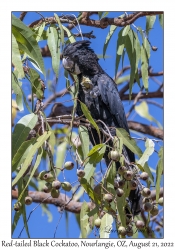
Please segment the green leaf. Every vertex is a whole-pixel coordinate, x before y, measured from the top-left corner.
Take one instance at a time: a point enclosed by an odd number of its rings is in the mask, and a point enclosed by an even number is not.
[[[49,49],[51,53],[52,59],[52,66],[57,78],[58,78],[59,67],[60,63],[60,35],[58,31],[57,30],[55,25],[51,25],[47,30],[47,34],[48,38],[47,41]]]
[[[136,108],[134,108],[137,113],[138,114],[142,117],[150,121],[151,121],[155,122],[158,126],[158,127],[162,129],[162,125],[158,122],[160,121],[157,121],[154,117],[149,114],[149,109],[148,104],[144,101],[143,101],[138,105],[134,107]]]
[[[60,34],[61,32],[60,36],[62,44],[63,46],[64,44],[64,30],[62,26],[62,23],[61,23],[59,18],[57,14],[55,12],[54,15],[58,24],[60,29]]]
[[[89,152],[87,156],[90,156],[96,152],[100,151],[98,150],[105,146],[104,144],[98,144],[94,146]]]
[[[42,99],[43,95],[42,87],[41,86],[41,82],[39,80],[40,76],[39,75],[34,69],[30,68],[29,70],[30,80],[32,87],[32,93],[33,91],[34,95],[35,93],[38,99]]]
[[[23,93],[21,87],[21,85],[22,83],[18,81],[16,74],[17,76],[17,72],[13,71],[12,74],[12,88],[14,92],[16,95],[16,102],[19,110],[22,111],[24,110],[23,103]]]
[[[135,164],[137,165],[139,169],[143,172],[145,171],[143,167],[141,166],[143,165],[141,165],[136,162]]]
[[[81,145],[83,153],[83,159],[84,161],[87,156],[89,151],[89,146],[90,142],[89,140],[88,129],[85,127],[81,125],[80,125],[78,130],[79,132],[80,139],[81,141]]]
[[[116,133],[118,137],[123,139],[123,144],[130,149],[133,153],[138,155],[140,157],[142,156],[142,152],[140,148],[137,145],[134,139],[132,139],[127,131],[122,128],[117,128],[116,131]]]
[[[35,173],[35,172],[37,169],[41,161],[43,151],[44,150],[40,147],[38,151],[38,153],[35,164],[33,168],[31,174],[30,172],[30,176],[25,187],[24,189],[23,187],[23,190],[20,195],[18,199],[18,201],[20,201],[23,195],[29,184],[31,180],[31,179]]]
[[[18,43],[19,48],[23,51],[27,53],[31,58],[37,62],[41,70],[45,77],[45,73],[44,64],[40,49],[37,42],[34,37],[34,34],[30,28],[28,27],[21,21],[12,14],[12,32],[16,39]]]
[[[107,35],[103,48],[103,59],[105,57],[106,51],[111,38],[113,34],[117,27],[118,26],[112,25],[110,27],[109,33]]]
[[[133,31],[131,30],[130,29],[125,39],[125,46],[129,59],[131,67],[130,76],[129,88],[129,92],[130,96],[132,92],[132,87],[134,82],[136,70],[137,70],[136,65],[136,50],[134,49],[135,45],[135,36]]]
[[[15,213],[14,220],[13,218],[12,231],[12,236],[15,230],[17,225],[22,213],[21,209],[20,211],[16,212]]]
[[[150,156],[153,154],[154,150],[154,146],[155,146],[154,142],[150,139],[147,138],[145,144],[146,149],[143,154],[141,158],[137,161],[137,164],[141,164],[139,165],[144,166],[144,164],[148,161]]]
[[[63,29],[66,31],[68,38],[70,42],[71,43],[77,42],[76,41],[73,34],[71,33],[69,29],[68,29],[64,26],[62,24]]]
[[[106,145],[103,145],[103,147],[99,148],[96,152],[92,153],[89,158],[89,163],[96,164],[101,161],[106,150]]]
[[[104,12],[99,11],[98,13],[99,17],[100,20]]]
[[[117,51],[116,55],[115,70],[115,76],[116,76],[118,69],[119,64],[120,62],[121,56],[123,53],[124,48],[125,44],[125,37],[122,36],[123,29],[122,28],[118,34],[117,45],[116,53]]]
[[[19,73],[19,78],[24,78],[25,74],[24,76],[23,64],[22,66],[21,56],[19,50],[18,44],[14,35],[12,33],[12,62],[14,65],[16,69]]]
[[[20,161],[25,152],[31,145],[32,144],[35,142],[36,138],[32,138],[31,140],[25,141],[23,142],[17,151],[12,160],[12,172],[14,172],[18,166],[18,164]]]
[[[80,216],[80,226],[82,238],[87,238],[88,234],[90,230],[90,229],[88,218],[90,217],[86,216],[87,214],[90,210],[88,204],[84,201],[81,207]]]
[[[152,28],[154,24],[156,19],[156,15],[152,15],[154,16],[146,16],[146,33],[149,34],[149,32]]]
[[[129,81],[130,77],[130,75],[128,75],[121,77],[117,78],[116,82],[115,80],[116,84],[120,84],[124,82]]]
[[[147,38],[145,38],[144,41],[143,45],[145,49],[148,60],[150,57],[150,49],[151,51],[150,45]]]
[[[163,14],[159,14],[159,21],[162,28],[163,30],[164,26],[163,28],[164,20],[164,15]]]
[[[156,170],[156,202],[158,202],[160,190],[160,186],[162,173],[163,169],[163,161],[164,163],[163,156],[163,147],[161,147],[159,151],[159,159],[158,164]]]
[[[129,25],[125,26],[125,27],[122,32],[122,36],[126,36],[128,33],[130,29],[130,25]]]
[[[80,101],[81,109],[83,113],[88,120],[94,127],[96,129],[99,136],[100,139],[100,131],[98,126],[92,117],[90,112],[86,106],[85,104]]]
[[[109,238],[110,232],[111,230],[109,229],[112,229],[113,218],[112,215],[111,215],[107,213],[102,217],[101,221],[100,232],[100,238]]]
[[[35,39],[36,39],[37,42],[40,41],[45,27],[45,22],[42,22],[40,26],[38,28],[37,26],[37,31],[36,35],[37,35]]]
[[[123,144],[130,149],[133,153],[138,155],[139,157],[140,158],[141,158],[143,153],[142,152],[142,151],[137,145],[134,139],[132,139],[128,133],[128,132],[121,128],[117,128],[119,129],[116,129],[116,133],[118,137],[123,139]],[[145,163],[144,167],[144,171],[146,171],[151,179],[152,180],[154,179],[149,167],[147,163]],[[137,163],[136,164],[137,166]]]
[[[25,160],[22,167],[19,172],[15,178],[12,183],[12,186],[16,185],[17,181],[18,182],[25,172],[30,164],[38,148],[42,146],[45,141],[47,140],[51,133],[49,130],[48,132],[44,132],[44,134],[38,138],[36,143],[33,145],[32,146],[28,156]]]
[[[57,146],[56,159],[56,167],[59,169],[56,169],[57,177],[61,171],[60,169],[62,168],[64,163],[65,157],[67,146],[68,145],[66,141],[63,142]]]
[[[84,169],[85,173],[84,179],[85,178],[88,182],[94,174],[96,164],[95,166],[95,163],[93,163],[87,162]]]
[[[14,129],[14,131],[12,135],[12,159],[21,145],[27,137],[31,129],[33,129],[36,124],[38,119],[37,115],[36,115],[32,113],[32,114],[27,115],[21,118],[16,125]]]
[[[140,42],[138,36],[136,32],[132,32],[134,33],[134,49],[136,54],[136,58],[135,71],[135,75],[138,71],[138,65],[140,60],[141,54],[141,47]]]
[[[144,36],[143,31],[141,27],[139,27],[137,28],[142,38],[142,41],[144,41]]]
[[[141,67],[142,79],[144,87],[146,91],[147,93],[148,91],[148,84],[149,86],[148,79],[148,60],[146,51],[143,45],[141,47]]]
[[[101,204],[101,199],[100,201],[98,196],[94,191],[89,183],[89,179],[88,181],[84,176],[80,181],[81,185],[85,190],[89,197],[97,204]]]
[[[47,122],[47,125],[49,129],[49,130],[51,133],[49,140],[49,146],[50,144],[52,154],[54,154],[54,147],[56,144],[56,140],[55,136],[54,131],[49,125]]]
[[[28,236],[29,239],[30,237],[30,236],[28,228],[27,220],[26,215],[25,202],[25,198],[23,195],[21,203],[22,204],[21,211],[23,218],[24,226],[26,230],[26,232]],[[24,181],[21,179],[18,183],[18,192],[20,195],[23,190],[24,186]]]

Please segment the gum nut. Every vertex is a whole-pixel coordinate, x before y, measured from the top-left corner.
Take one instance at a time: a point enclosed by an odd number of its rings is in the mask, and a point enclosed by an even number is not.
[[[105,194],[104,196],[104,200],[110,203],[111,201],[112,203],[113,198],[114,197],[110,194]]]
[[[46,173],[47,175],[47,171],[42,171],[38,174],[40,175],[38,176],[40,180],[45,180],[43,178]]]
[[[143,207],[143,208],[146,212],[150,212],[152,209],[153,208],[153,204],[149,202],[146,202]]]
[[[101,224],[101,220],[102,219],[98,218],[94,221],[94,225],[99,228]]]
[[[144,172],[143,171],[140,175],[140,178],[145,181],[149,178],[149,177],[148,173]]]
[[[52,188],[59,189],[60,189],[61,185],[61,182],[57,180],[55,181],[53,181],[52,184]]]
[[[77,170],[77,176],[80,177],[84,177],[85,175],[85,171],[80,169],[81,170]]]
[[[55,189],[56,188],[52,188],[51,192],[51,196],[54,198],[58,198],[60,194],[60,191]]]
[[[161,197],[160,199],[159,197],[158,204],[161,206],[163,206],[163,197]]]
[[[46,193],[50,193],[52,188],[52,184],[48,182],[47,184],[46,182],[43,188],[43,191]]]
[[[63,189],[63,190],[68,191],[70,191],[72,188],[71,184],[68,182],[62,182],[61,185]]]
[[[141,194],[145,197],[149,197],[151,193],[151,190],[148,188],[143,188],[141,192]]]
[[[135,222],[136,228],[141,229],[143,229],[145,226],[144,222],[140,220],[138,220]]]
[[[126,171],[124,174],[124,178],[127,180],[131,180],[133,177],[133,172],[131,171]]]
[[[27,196],[26,198],[25,196],[25,203],[26,205],[30,205],[32,202],[33,201],[31,197]]]
[[[74,163],[70,161],[66,162],[65,161],[64,168],[67,170],[72,170],[74,167]]]

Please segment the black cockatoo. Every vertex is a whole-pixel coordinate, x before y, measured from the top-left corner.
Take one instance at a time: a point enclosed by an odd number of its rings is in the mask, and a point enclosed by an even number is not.
[[[94,52],[89,46],[91,41],[85,40],[72,43],[66,46],[63,51],[63,65],[65,69],[69,72],[78,76],[79,84],[79,88],[78,99],[86,105],[91,113],[92,117],[96,120],[101,120],[106,124],[108,128],[123,128],[129,133],[127,122],[123,106],[117,88],[116,84],[112,78],[102,69],[98,62],[98,57]],[[140,213],[140,206],[141,196],[140,192],[139,187],[135,190],[131,190],[129,197],[129,201],[133,215]],[[123,154],[129,162],[135,162],[135,156],[127,147],[123,147]],[[89,134],[92,145],[100,144],[98,135],[95,129],[92,129]],[[77,102],[77,115],[79,116],[83,115],[79,102]],[[108,151],[103,155],[107,165],[109,164]],[[115,129],[110,130],[112,135],[115,136]],[[104,126],[101,123],[100,126]],[[105,127],[102,128],[105,130]],[[112,147],[112,141],[111,144]]]

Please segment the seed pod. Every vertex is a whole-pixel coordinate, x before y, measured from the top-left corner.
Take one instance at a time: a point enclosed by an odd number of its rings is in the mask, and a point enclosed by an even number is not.
[[[106,213],[105,211],[101,211],[100,216],[101,219]]]
[[[18,202],[14,204],[14,210],[17,212],[21,209],[22,205],[20,202]]]
[[[48,182],[47,184],[46,182],[43,188],[43,191],[46,193],[50,193],[52,188],[52,184]]]
[[[138,189],[137,188],[138,185],[136,181],[132,180],[129,182],[130,188],[132,190]]]
[[[127,236],[131,237],[132,235],[133,237],[133,230],[131,226],[130,225],[126,228],[126,232]]]
[[[151,211],[149,212],[154,216],[156,216],[159,212],[159,210],[157,206],[155,205],[153,205],[153,207]]]
[[[27,196],[26,198],[25,196],[25,203],[26,205],[30,205],[32,202],[33,201],[31,197]]]
[[[125,184],[125,180],[120,180],[119,183],[119,187],[122,188],[123,188]]]
[[[150,196],[151,192],[152,191],[148,188],[143,188],[141,192],[141,194],[145,197],[146,197]]]
[[[150,198],[144,197],[146,198],[143,198],[142,202],[143,204],[147,202],[150,202]]]
[[[53,181],[52,184],[52,188],[59,189],[60,189],[61,185],[61,182],[57,180],[55,181]]]
[[[129,181],[130,180],[133,178],[133,172],[131,171],[126,171],[124,174],[124,178]]]
[[[124,166],[120,166],[118,169],[118,174],[122,175],[123,177],[124,174],[127,170],[128,169]]]
[[[153,51],[157,51],[158,48],[155,46],[153,46],[151,47]]]
[[[61,183],[62,188],[66,191],[70,191],[72,188],[71,184],[68,182],[65,182]]]
[[[155,229],[157,232],[160,232],[161,228],[160,226],[156,226]]]
[[[161,206],[163,206],[163,197],[161,197],[160,199],[159,197],[158,204]]]
[[[70,161],[66,162],[65,161],[64,168],[67,170],[72,170],[74,167],[74,163]]]
[[[47,171],[42,171],[38,174],[40,175],[38,176],[40,180],[44,180],[44,178],[43,178],[46,173],[47,175]]]
[[[153,207],[153,204],[149,202],[146,202],[143,207],[143,209],[147,212],[151,211]]]
[[[118,232],[121,236],[125,236],[126,235],[126,231],[125,227],[121,226],[118,228]]]
[[[98,218],[94,221],[94,225],[98,228],[99,228],[101,224],[101,220],[102,219]]]
[[[143,171],[140,175],[140,178],[145,181],[149,178],[149,177],[148,173],[144,172]]]
[[[85,171],[81,169],[79,170],[77,170],[77,176],[80,177],[84,177],[85,175]]]
[[[119,188],[119,184],[117,180],[114,180],[114,189],[117,190],[115,189]]]
[[[120,157],[120,153],[119,155],[118,151],[111,150],[113,151],[110,151],[108,155],[111,160],[115,161],[119,161]]]
[[[117,196],[120,197],[124,194],[124,191],[122,189],[118,188],[116,191]]]
[[[143,229],[145,227],[145,223],[143,221],[139,220],[138,219],[135,223],[137,229]]]
[[[107,194],[104,195],[104,200],[108,202],[109,203],[111,203],[113,199],[113,196],[112,195],[107,193]]]
[[[53,176],[51,173],[47,173],[43,176],[43,180],[45,180],[47,182],[53,182],[55,178]]]
[[[54,198],[58,198],[60,194],[60,191],[55,189],[56,188],[52,188],[51,192],[51,196]]]

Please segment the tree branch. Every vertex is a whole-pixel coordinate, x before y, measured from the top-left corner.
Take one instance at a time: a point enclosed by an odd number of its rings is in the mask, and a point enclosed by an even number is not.
[[[19,18],[22,22],[25,17],[27,13],[27,11],[23,11],[25,12],[21,12],[21,13]]]
[[[147,134],[152,136],[163,140],[163,130],[150,125],[147,125],[140,123],[132,121],[128,121],[128,125],[129,129],[135,130],[135,131],[143,133],[143,134]]]
[[[83,203],[72,200],[69,203],[70,198],[64,194],[60,194],[58,198],[54,198],[50,197],[47,199],[46,198],[50,195],[50,194],[42,192],[36,191],[30,191],[29,190],[28,195],[32,198],[33,202],[40,203],[45,199],[46,199],[43,203],[46,204],[50,204],[54,205],[58,207],[64,207],[65,210],[74,213],[80,213],[81,207]],[[18,190],[12,190],[12,199],[17,199],[18,197]],[[90,201],[88,204],[90,209]]]
[[[82,18],[79,20],[79,24],[103,29],[108,27],[109,25],[113,25],[117,26],[122,27],[132,24],[134,22],[139,18],[144,16],[148,16],[161,14],[165,13],[163,11],[159,11],[157,12],[139,12],[131,14],[130,14],[126,17],[121,18],[121,17],[116,18],[118,17],[113,18],[105,17],[100,20],[95,20],[88,18],[88,16],[87,14]],[[55,24],[56,22],[55,17],[50,17],[48,18],[42,19],[42,18],[33,22],[28,26],[31,27],[37,26],[41,25],[44,22],[46,22],[46,26],[48,24]],[[72,16],[66,16],[66,19],[64,16],[60,16],[60,21],[63,23],[67,23],[76,25],[77,24],[76,19]],[[84,12],[87,13],[89,12]]]
[[[163,98],[163,92],[159,91],[154,91],[156,92],[149,92],[147,95],[146,93],[142,93],[139,97],[139,99],[143,99],[154,98]],[[125,95],[121,96],[121,100],[128,101],[129,99],[129,94],[123,94]],[[132,93],[131,98],[131,100],[134,100],[138,93]]]
[[[47,199],[46,198],[51,195],[50,194],[42,192],[36,191],[28,191],[28,195],[32,198],[33,202],[47,204],[51,204],[56,206],[57,207],[63,208],[63,206],[65,210],[70,212],[79,214],[81,210],[82,202],[78,202],[74,200],[73,200],[64,194],[61,193],[58,198],[54,198],[50,197]],[[12,190],[12,199],[18,199],[18,190]],[[156,198],[156,190],[152,190],[151,193],[151,197],[154,201]],[[160,192],[159,197],[162,197],[163,195],[163,188],[160,188]],[[86,203],[88,204],[89,208],[91,208],[91,202]],[[47,200],[44,200],[45,199]]]

